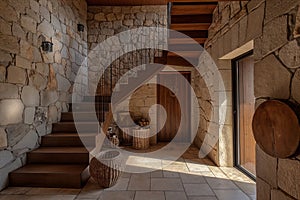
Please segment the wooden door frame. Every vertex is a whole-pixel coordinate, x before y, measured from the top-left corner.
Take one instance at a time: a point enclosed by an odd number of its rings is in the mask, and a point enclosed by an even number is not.
[[[190,76],[189,75],[189,80],[187,80],[191,85],[192,75],[192,71],[162,71],[158,73],[157,80],[159,80],[159,75],[168,74],[172,74],[176,75],[177,73],[184,74],[189,74]],[[157,105],[159,102],[160,94],[159,90],[160,92],[160,85],[157,85],[157,100],[156,98]],[[189,111],[190,109],[190,119],[191,119],[192,102],[190,102]],[[191,121],[193,120],[190,120],[190,130],[191,132],[191,126],[192,128],[191,123],[192,125]],[[189,142],[191,139],[191,134],[189,137]],[[157,116],[157,122],[155,123],[158,123],[158,118]],[[157,130],[157,134],[159,134],[160,130],[159,133]],[[158,116],[158,113],[157,114]]]
[[[253,55],[253,50],[251,50],[232,60],[232,100],[233,108],[232,106],[233,112],[233,139],[234,159],[234,166],[240,170],[242,172],[255,181],[256,177],[251,173],[245,169],[240,165],[240,151],[239,153],[240,147],[239,143],[240,137],[239,138],[240,129],[240,123],[239,118],[240,120],[239,99],[239,94],[240,96],[239,87],[239,79],[238,81],[239,73],[239,68],[238,61]]]

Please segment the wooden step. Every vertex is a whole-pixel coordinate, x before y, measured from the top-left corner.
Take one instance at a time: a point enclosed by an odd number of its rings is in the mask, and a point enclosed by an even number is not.
[[[97,121],[103,122],[105,119],[105,113],[101,112],[97,113],[87,112],[75,112],[77,113],[71,112],[66,112],[61,114],[61,122],[73,122],[75,117],[76,119],[77,122],[99,122]],[[74,117],[74,115],[75,115],[77,116]]]
[[[67,133],[77,133],[77,130],[75,125],[74,122],[60,122],[53,124],[52,129],[52,133],[64,132]],[[80,127],[80,132],[91,133],[97,133],[98,131],[98,127],[99,123],[95,122],[77,122],[77,123]]]
[[[38,187],[61,188],[80,188],[84,186],[87,181],[89,177],[88,164],[78,165],[60,165],[54,164],[56,165],[40,164],[29,164],[14,171],[9,174],[9,182],[10,186],[21,187]]]
[[[212,21],[212,14],[204,14],[202,15],[177,15],[171,16],[171,24],[175,24],[184,23],[182,24],[191,23],[211,23]]]
[[[189,31],[192,30],[190,31],[204,30],[208,30],[211,24],[212,23],[183,23],[179,24],[171,24],[170,27],[171,29],[179,31],[187,31],[185,30]]]
[[[94,111],[95,109],[97,110],[104,111],[108,111],[109,109],[109,103],[96,103],[94,104],[90,102],[84,102],[80,103],[70,104],[70,109],[69,109],[70,111],[79,112],[85,112]]]
[[[171,16],[172,15],[191,15],[208,14],[212,14],[215,8],[216,8],[216,4],[205,4],[187,5],[180,5],[176,4],[172,6]]]
[[[202,45],[197,43],[193,44],[169,44],[168,48],[170,52],[171,51],[180,51],[178,52],[183,51],[203,51],[204,49]]]
[[[190,44],[194,44],[196,42],[201,44],[206,43],[204,42],[208,39],[206,38],[170,38],[168,42],[170,46],[171,45],[186,44],[186,45]]]
[[[88,164],[89,162],[89,153],[85,147],[41,147],[27,154],[27,163],[30,164],[36,163],[43,164]]]
[[[41,146],[44,147],[83,147],[84,145],[89,147],[95,147],[95,140],[96,134],[82,134],[79,136],[78,134],[62,133],[59,133],[55,134],[50,134],[42,137],[41,142]],[[83,145],[82,139],[84,142],[84,144]]]
[[[202,30],[198,31],[178,31],[190,37],[191,38],[207,38],[208,36],[208,31],[206,30]],[[176,38],[178,37],[178,33],[174,32],[170,32],[170,38]]]
[[[202,51],[177,51],[178,54],[171,52],[168,53],[168,57],[172,57],[176,56],[175,57],[179,56],[189,58],[199,58],[200,54],[201,56]]]
[[[173,57],[168,57],[167,59],[167,63],[165,64],[170,65],[181,66],[186,67],[190,67],[197,66],[198,64],[198,59],[191,59],[191,61],[190,62],[181,57],[177,56],[171,56]]]

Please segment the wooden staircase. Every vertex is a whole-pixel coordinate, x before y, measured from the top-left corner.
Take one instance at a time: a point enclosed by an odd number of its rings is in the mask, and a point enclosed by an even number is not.
[[[196,66],[198,63],[198,59],[203,49],[199,48],[199,46],[194,44],[198,43],[203,46],[208,37],[208,30],[212,22],[212,16],[213,12],[217,5],[216,1],[209,2],[209,0],[205,2],[195,1],[173,2],[171,8],[171,14],[170,12],[171,21],[170,28],[177,31],[185,34],[193,39],[192,40],[185,38],[176,38],[176,35],[171,34],[168,42],[170,50],[178,52],[181,56],[171,52],[168,52],[165,64],[171,65],[184,66]],[[188,58],[189,61],[186,60],[182,57]]]
[[[81,188],[86,182],[89,177],[89,173],[88,168],[90,156],[89,152],[82,142],[80,137],[84,137],[84,144],[91,148],[95,148],[95,137],[97,133],[93,133],[89,132],[89,127],[91,123],[99,123],[92,121],[91,115],[94,106],[101,112],[97,112],[98,117],[102,123],[104,119],[102,112],[109,112],[109,102],[92,104],[93,103],[87,101],[82,103],[70,106],[70,111],[62,114],[60,122],[53,124],[52,134],[42,136],[41,144],[39,148],[27,154],[27,164],[21,168],[10,173],[9,178],[9,182],[10,186],[29,187],[44,187],[67,188]],[[77,112],[80,124],[81,122],[86,133],[79,136],[76,129],[73,117],[73,112]]]

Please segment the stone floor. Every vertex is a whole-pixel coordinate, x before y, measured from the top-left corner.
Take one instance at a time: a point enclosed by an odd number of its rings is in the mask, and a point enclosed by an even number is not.
[[[91,178],[83,189],[41,188],[8,188],[0,192],[0,200],[80,200],[90,199],[105,200],[252,200],[256,199],[256,183],[234,168],[221,167],[217,167],[208,159],[197,159],[198,149],[195,147],[190,147],[188,151],[178,160],[165,168],[150,173],[134,174],[124,173],[115,186],[108,189],[103,189],[97,185],[97,183]]]

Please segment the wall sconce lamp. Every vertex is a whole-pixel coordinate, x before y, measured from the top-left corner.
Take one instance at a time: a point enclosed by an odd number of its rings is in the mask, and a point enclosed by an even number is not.
[[[84,25],[82,24],[77,24],[77,28],[78,32],[84,32]]]
[[[53,52],[53,43],[48,41],[43,41],[41,46],[43,51],[46,52]]]

